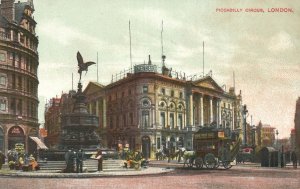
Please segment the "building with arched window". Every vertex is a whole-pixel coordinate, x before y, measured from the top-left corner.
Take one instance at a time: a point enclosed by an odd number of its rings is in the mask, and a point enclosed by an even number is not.
[[[31,141],[30,136],[38,136],[39,125],[38,122],[38,85],[39,83],[37,75],[38,64],[39,64],[37,48],[38,44],[38,39],[35,32],[36,23],[32,15],[34,11],[32,0],[28,0],[27,2],[16,2],[13,0],[1,0],[0,29],[0,150],[7,152],[7,150],[12,149],[16,143],[23,143],[27,152],[32,153],[36,148],[35,143]]]
[[[174,149],[175,150],[181,147],[192,149],[192,134],[201,126],[235,129],[240,129],[242,125],[240,109],[241,103],[241,94],[236,95],[233,87],[227,92],[215,82],[211,75],[203,76],[197,79],[192,78],[188,79],[164,67],[161,72],[157,66],[152,64],[150,59],[148,64],[135,65],[133,70],[119,74],[119,78],[113,78],[111,84],[104,86],[96,82],[90,82],[83,92],[87,95],[87,100],[89,112],[98,116],[100,125],[99,130],[103,146],[121,149],[126,146],[133,150],[140,150],[148,157],[154,157],[154,152],[165,147]]]

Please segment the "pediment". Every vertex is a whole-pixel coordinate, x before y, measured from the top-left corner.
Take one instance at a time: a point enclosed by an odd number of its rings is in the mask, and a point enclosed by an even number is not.
[[[224,90],[209,76],[206,77],[195,81],[192,83],[196,86],[209,89],[221,92],[224,92]]]
[[[95,93],[101,91],[105,86],[99,83],[95,82],[89,82],[89,83],[86,88],[85,88],[83,93],[87,95]]]

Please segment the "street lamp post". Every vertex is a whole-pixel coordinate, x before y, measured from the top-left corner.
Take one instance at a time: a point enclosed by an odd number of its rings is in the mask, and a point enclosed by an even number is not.
[[[246,125],[247,125],[246,120],[248,113],[247,106],[245,105],[244,104],[242,112],[243,120],[243,146],[246,146],[247,144],[247,140]]]
[[[281,167],[281,163],[280,152],[279,144],[279,140],[278,136],[279,134],[278,130],[276,130],[276,134],[277,138],[276,147],[278,151],[278,167]]]

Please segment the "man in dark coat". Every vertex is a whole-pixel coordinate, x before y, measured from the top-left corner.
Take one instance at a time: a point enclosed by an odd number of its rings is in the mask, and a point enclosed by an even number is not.
[[[79,172],[82,173],[83,171],[83,161],[85,157],[84,157],[85,155],[82,149],[81,149],[77,152],[76,161],[76,172],[79,173]]]
[[[297,168],[297,156],[295,151],[292,151],[291,158],[293,165],[294,168]]]
[[[0,152],[0,171],[2,169],[2,165],[5,164],[5,156],[2,152],[1,150]]]

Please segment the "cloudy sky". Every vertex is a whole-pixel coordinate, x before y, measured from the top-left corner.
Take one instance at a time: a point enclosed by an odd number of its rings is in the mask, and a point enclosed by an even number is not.
[[[99,82],[105,84],[110,83],[112,75],[130,67],[128,22],[131,21],[132,48],[132,56],[133,64],[143,63],[150,54],[154,63],[160,64],[161,50],[161,42],[160,37],[162,19],[164,24],[163,38],[164,48],[164,53],[167,57],[166,64],[175,70],[184,72],[188,75],[202,73],[202,42],[205,41],[205,73],[212,69],[213,77],[221,87],[224,83],[228,88],[233,85],[233,72],[235,72],[236,86],[237,91],[242,90],[243,103],[248,105],[249,114],[253,116],[253,124],[257,124],[260,120],[265,124],[269,124],[279,129],[279,137],[288,137],[291,129],[294,125],[295,102],[300,94],[300,55],[299,51],[300,39],[300,1],[290,0],[214,0],[176,1],[172,0],[160,1],[125,0],[121,1],[81,0],[35,0],[35,19],[37,23],[37,33],[39,37],[39,53],[40,57],[39,74],[39,95],[41,99],[40,108],[43,110],[44,100],[68,91],[72,88],[72,73],[74,73],[74,89],[78,80],[76,54],[79,49],[85,61],[86,60],[96,61],[98,51],[99,55]],[[90,80],[97,81],[96,65],[89,67],[89,72],[83,78],[84,88]],[[292,8],[293,13],[268,13],[268,8]],[[237,8],[244,10],[241,12],[217,12],[216,8]],[[264,13],[245,12],[245,8],[264,8]],[[44,122],[41,114],[40,122]]]

